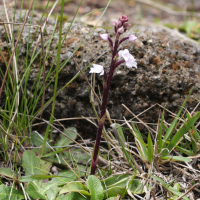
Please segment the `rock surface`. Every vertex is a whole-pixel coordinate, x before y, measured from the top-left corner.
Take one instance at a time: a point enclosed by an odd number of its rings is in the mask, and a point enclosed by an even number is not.
[[[127,48],[136,59],[138,64],[138,69],[128,69],[125,65],[121,65],[116,69],[111,86],[107,108],[110,113],[111,118],[118,119],[129,118],[134,117],[120,104],[124,104],[136,115],[153,105],[157,103],[164,106],[172,112],[176,113],[179,109],[190,90],[193,86],[193,93],[186,106],[188,111],[192,111],[198,102],[194,99],[200,99],[200,46],[173,36],[168,32],[162,28],[158,29],[154,27],[138,27],[126,33],[126,35],[130,35],[134,31],[138,32],[134,34],[139,38],[133,42],[128,41],[121,44],[121,49]],[[77,117],[89,117],[94,115],[89,98],[87,84],[81,74],[57,96],[55,111],[55,118],[59,119]],[[101,28],[96,28],[89,36],[74,55],[77,62],[82,69],[92,62],[105,66],[107,72],[109,69],[111,54],[107,42],[100,39],[99,34],[103,33],[107,33],[112,37],[114,36],[112,30],[105,30]],[[65,40],[61,50],[61,63],[66,61],[83,41],[91,29],[78,23],[73,25]],[[78,70],[72,58],[65,64],[59,74],[58,90],[61,88],[77,74]],[[94,138],[97,128],[85,120],[69,120],[62,122],[66,127],[71,126],[77,127],[78,131]],[[45,51],[49,53],[49,57],[45,64],[47,74],[49,70],[55,69],[55,59],[57,52],[56,44],[58,43],[58,36],[53,34],[53,39],[49,48],[45,47]],[[27,47],[29,27],[25,27],[19,47],[19,59],[18,63],[19,71],[26,71],[22,67],[25,61],[25,56],[27,52]],[[147,122],[157,122],[159,106],[157,106],[141,115],[141,119]],[[40,55],[33,62],[30,76],[28,89],[30,90],[39,71]],[[9,57],[4,27],[0,25],[0,46],[7,61]],[[31,26],[29,43],[33,42],[30,48],[29,57],[29,61],[34,49],[39,34],[38,30],[35,39],[33,39],[37,28]],[[47,42],[51,37],[54,29],[53,22],[47,25],[44,37],[44,42]],[[53,93],[54,82],[52,82],[46,90],[45,103],[52,97]],[[96,91],[99,95],[98,87],[99,88],[102,95],[102,77],[96,74]],[[2,56],[0,53],[0,65],[1,69],[5,69],[5,64]],[[44,114],[51,113],[51,106],[47,106]],[[91,81],[91,76],[88,69],[84,73]],[[17,33],[19,26],[14,27],[15,38],[17,38]],[[3,106],[5,95],[4,93],[1,98],[1,106]],[[67,32],[67,27],[63,32],[63,37]],[[41,47],[40,42],[37,47],[37,52]],[[96,108],[99,111],[98,103],[95,101]],[[36,18],[31,24],[37,24]],[[50,81],[53,75],[47,79]]]

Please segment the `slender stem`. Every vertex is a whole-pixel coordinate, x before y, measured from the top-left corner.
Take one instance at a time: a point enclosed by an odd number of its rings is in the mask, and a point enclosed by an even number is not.
[[[126,37],[124,38],[119,41],[119,45],[126,40],[130,38],[128,37]]]
[[[119,39],[119,35],[117,32],[116,36],[114,48],[112,52],[112,57],[109,74],[106,82],[106,80],[105,80],[103,97],[101,111],[101,115],[100,117],[98,130],[97,134],[96,141],[94,149],[92,162],[91,169],[91,175],[93,175],[95,174],[98,157],[99,148],[100,144],[101,136],[105,120],[106,114],[106,108],[108,96],[109,91],[111,83],[115,68],[116,63],[115,56],[117,55],[117,51],[119,44],[118,37]]]

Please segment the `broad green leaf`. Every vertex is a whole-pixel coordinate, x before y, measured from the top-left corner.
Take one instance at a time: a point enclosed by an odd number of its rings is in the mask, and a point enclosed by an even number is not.
[[[41,180],[45,179],[54,178],[56,177],[63,178],[55,175],[31,175],[29,176],[23,176],[18,179],[22,182],[28,182],[36,180]]]
[[[64,170],[58,174],[59,176],[52,178],[51,182],[56,182],[58,186],[64,185],[68,183],[69,182],[71,182],[75,180],[76,179],[76,175],[70,170]]]
[[[193,160],[191,159],[186,157],[178,156],[165,156],[167,157],[162,157],[163,160],[177,161],[187,162],[191,162]]]
[[[64,135],[60,135],[60,138],[55,145],[56,146],[65,146],[70,144],[71,143],[73,142],[65,136]],[[76,128],[72,127],[70,127],[63,131],[64,133],[74,140],[75,140],[77,136],[77,132]]]
[[[136,179],[132,180],[131,184],[129,186],[129,190],[134,194],[141,194],[145,192],[144,190],[144,186],[141,181],[140,179]]]
[[[24,198],[23,192],[19,190],[17,190],[9,186],[6,186],[2,184],[0,186],[0,199],[3,200],[8,200],[10,197],[10,200],[23,200]]]
[[[60,189],[59,189],[57,185],[55,185],[51,187],[47,190],[46,195],[47,193],[47,199],[50,200],[55,200],[56,196],[58,193]]]
[[[43,142],[43,140],[36,132],[32,132],[31,135],[31,142],[32,142],[34,146],[38,147],[42,146]],[[45,146],[46,147],[48,147],[47,143]]]
[[[71,192],[78,192],[84,194],[82,195],[90,196],[90,193],[89,195],[88,191],[87,187],[86,187],[82,184],[79,182],[69,182],[71,183],[67,183],[61,190],[59,194],[61,194]]]
[[[126,142],[123,132],[123,130],[121,126],[119,125],[121,124],[114,123],[116,124],[116,128],[121,137],[124,142]]]
[[[192,117],[186,122],[185,123],[178,131],[174,136],[170,143],[168,144],[167,149],[164,150],[161,155],[163,157],[167,156],[168,154],[176,145],[183,136],[184,134],[188,132],[188,131],[194,124],[199,118],[200,114],[200,113],[199,111],[197,114]]]
[[[120,186],[125,188],[128,178],[132,176],[132,175],[127,174],[124,174],[120,175],[113,175],[103,180],[101,180],[101,183],[105,191],[105,184],[107,188],[108,188],[116,186]]]
[[[30,151],[29,152],[28,150],[24,152],[22,158],[22,165],[25,172],[25,175],[30,175],[41,174],[40,167],[40,159],[36,156],[34,152]]]
[[[107,199],[107,195],[108,193],[108,197],[114,197],[118,195],[119,193],[120,196],[124,195],[126,191],[125,187],[113,186],[115,187],[112,187],[108,189],[107,190],[107,194],[105,189],[104,191],[104,198]]]
[[[87,185],[91,195],[91,200],[103,200],[104,197],[103,188],[100,181],[96,176],[92,175],[90,175],[87,180],[86,183],[87,181]]]
[[[25,188],[25,190],[32,198],[37,199],[46,199],[46,196],[39,191],[40,186],[41,184],[37,181],[31,181],[33,182],[29,182]]]
[[[3,175],[15,178],[16,176],[16,174],[15,176],[10,168],[1,168],[0,170],[0,174]]]
[[[90,199],[86,198],[77,192],[72,192],[72,193],[64,195],[60,195],[55,199],[58,200],[88,200]]]
[[[44,160],[40,159],[40,165],[41,173],[42,175],[46,175],[49,174],[50,170],[52,166],[52,163]]]
[[[148,161],[151,163],[153,160],[153,145],[150,133],[148,135],[148,154],[147,152],[148,157]]]
[[[175,128],[175,126],[176,126],[179,119],[179,117],[188,100],[191,94],[192,90],[193,89],[191,89],[188,96],[187,97],[184,102],[175,118],[168,129],[163,139],[164,142],[162,143],[163,145],[161,149],[164,147],[166,141],[168,141],[168,140],[172,134]]]

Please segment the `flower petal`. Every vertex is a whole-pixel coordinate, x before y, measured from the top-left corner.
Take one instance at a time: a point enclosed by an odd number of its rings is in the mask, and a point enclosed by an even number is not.
[[[119,56],[124,58],[125,62],[126,61],[128,60],[130,55],[131,55],[128,50],[129,49],[124,49],[126,50],[121,50],[118,52]]]
[[[107,39],[108,41],[108,34],[100,34],[101,39],[106,41]]]
[[[130,35],[129,38],[130,41],[133,41],[137,39],[137,37],[133,35]]]
[[[103,75],[104,74],[104,70],[103,66],[95,64],[92,64],[94,65],[90,68],[90,72],[88,73],[100,73],[100,75]]]

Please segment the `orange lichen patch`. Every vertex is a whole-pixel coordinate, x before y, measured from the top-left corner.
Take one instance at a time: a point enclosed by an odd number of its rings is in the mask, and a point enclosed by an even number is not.
[[[153,57],[153,62],[151,63],[158,65],[162,64],[161,63],[161,61],[159,57],[157,55],[154,59]]]
[[[78,84],[73,82],[73,83],[70,84],[66,87],[69,89],[73,89],[78,87]]]
[[[77,57],[81,56],[82,54],[82,52],[81,51],[77,51],[76,53]]]
[[[178,66],[177,62],[174,62],[172,65],[172,69],[173,71],[177,71],[179,67]]]
[[[79,49],[79,50],[83,50],[84,46],[85,45],[81,45]]]
[[[5,60],[6,60],[7,63],[9,61],[9,53],[8,53],[8,50],[5,50],[5,51],[0,52],[0,63],[5,63]],[[4,59],[6,59],[4,60]]]
[[[65,41],[66,45],[72,45],[70,44],[74,43],[78,41],[78,38],[67,38]]]

